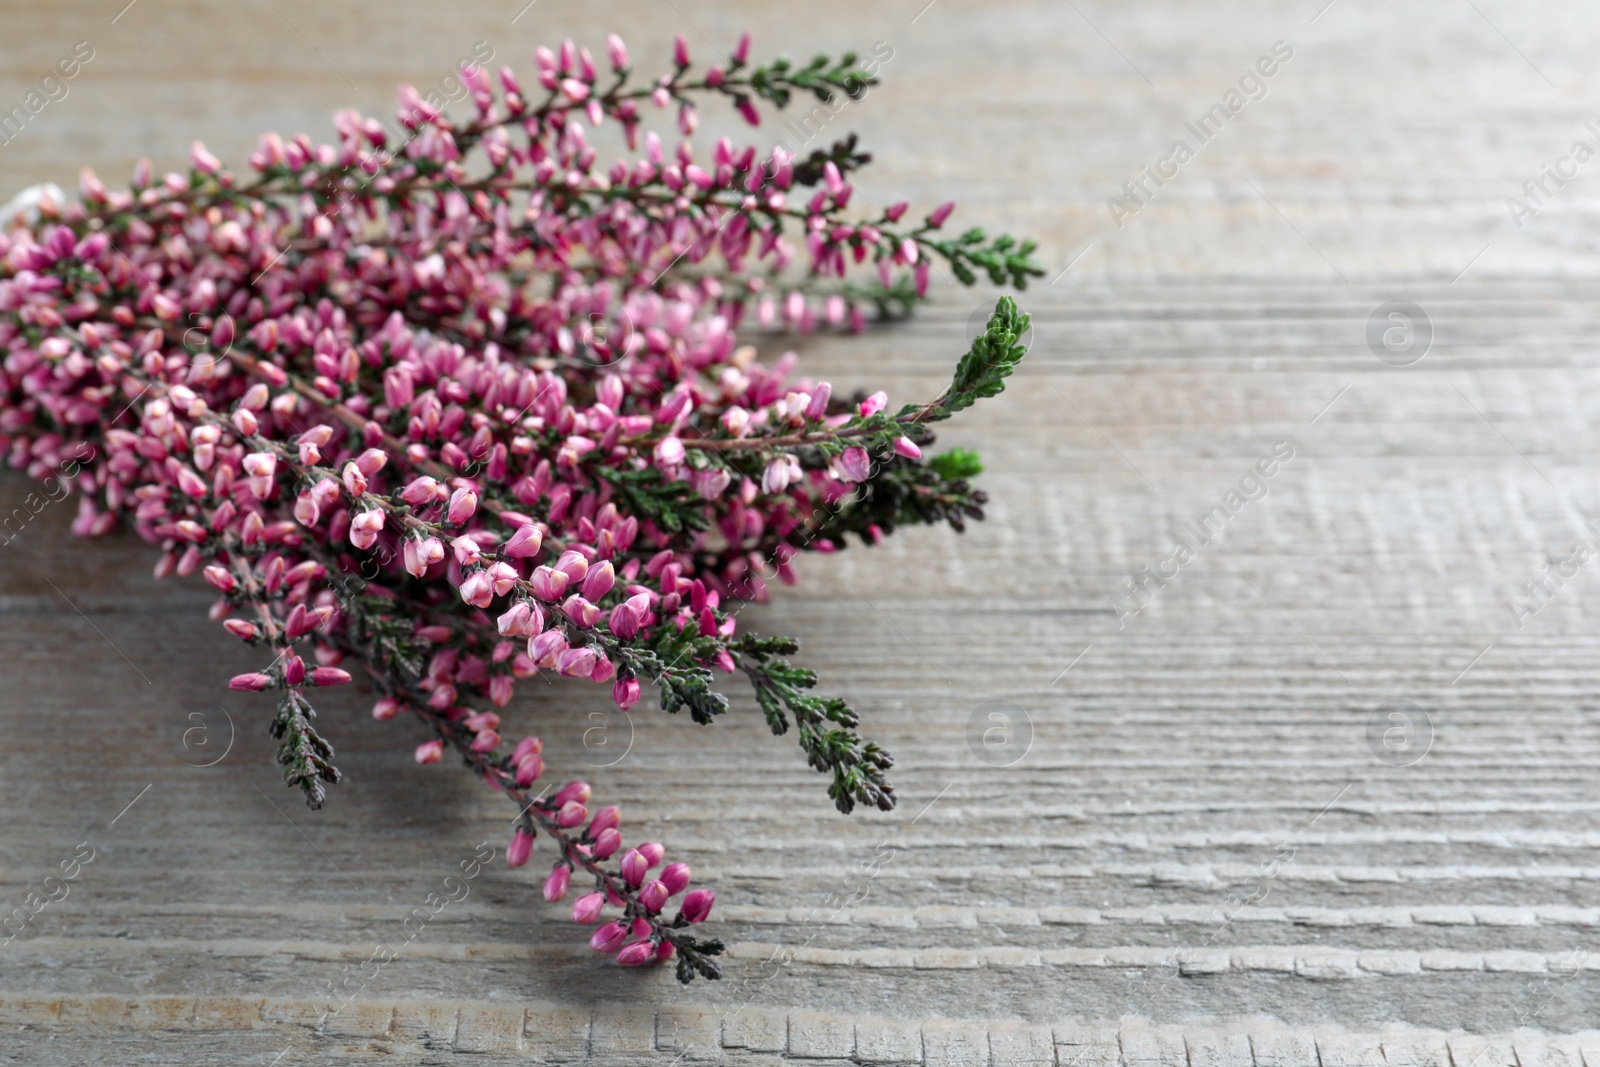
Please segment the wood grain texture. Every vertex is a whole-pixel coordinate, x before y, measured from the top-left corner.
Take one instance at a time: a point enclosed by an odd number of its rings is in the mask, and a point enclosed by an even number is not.
[[[0,104],[9,106],[79,39],[97,50],[81,75],[0,153],[5,188],[72,179],[80,162],[120,174],[142,153],[175,165],[193,137],[237,160],[264,128],[325,132],[334,106],[386,107],[395,82],[434,82],[479,39],[523,66],[534,44],[622,29],[643,68],[681,31],[703,55],[751,24],[760,49],[893,45],[883,84],[823,130],[858,129],[879,157],[859,191],[868,201],[960,199],[964,218],[1041,237],[1054,284],[1028,291],[1034,345],[1012,389],[945,435],[984,453],[991,519],[963,536],[908,530],[877,551],[803,560],[801,586],[743,614],[747,625],[804,639],[803,659],[866,712],[870,731],[897,753],[902,808],[889,816],[837,817],[790,743],[770,738],[750,704],[710,729],[646,713],[627,723],[592,686],[526,692],[507,718],[544,736],[551,766],[576,770],[717,886],[729,979],[684,993],[666,973],[629,974],[595,961],[525,871],[486,870],[465,900],[418,924],[415,910],[480,840],[503,845],[504,805],[456,772],[411,765],[416,725],[372,722],[354,693],[322,709],[348,779],[315,814],[280,787],[265,730],[269,709],[218,684],[253,660],[206,619],[203,588],[149,578],[150,550],[126,536],[85,546],[67,536],[70,505],[51,505],[0,550],[0,912],[14,906],[83,841],[97,850],[70,892],[0,951],[0,1060],[22,1063],[642,1062],[1015,1064],[1566,1064],[1598,1067],[1600,648],[1593,561],[1529,618],[1508,604],[1581,541],[1600,559],[1600,366],[1593,358],[1600,178],[1585,168],[1517,229],[1504,201],[1591,133],[1600,13],[1572,4],[1277,3],[810,5],[496,3],[118,3],[0,6]],[[912,399],[940,389],[982,294],[944,285],[922,319],[862,338],[797,343],[810,373]],[[1295,48],[1267,88],[1119,230],[1105,206],[1280,38]],[[1368,316],[1391,299],[1420,304],[1434,331],[1425,359],[1397,369],[1368,349]],[[1173,543],[1283,441],[1294,454],[1172,577]],[[382,941],[400,952],[335,1014],[328,999]],[[1414,747],[1396,756],[1380,742],[1390,701],[1411,701]],[[1170,574],[1145,609],[1119,618],[1122,590],[1147,565]],[[1013,716],[1010,751],[982,747],[992,711]],[[30,484],[0,474],[0,515],[22,503]]]

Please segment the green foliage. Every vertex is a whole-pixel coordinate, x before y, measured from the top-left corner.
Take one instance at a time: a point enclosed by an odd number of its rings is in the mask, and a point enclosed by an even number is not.
[[[874,743],[864,741],[853,731],[860,719],[843,699],[809,695],[816,682],[815,672],[793,666],[779,656],[793,653],[798,647],[794,639],[762,637],[746,633],[729,646],[738,665],[754,683],[757,700],[775,736],[787,733],[792,715],[803,751],[813,769],[834,775],[827,792],[841,812],[849,814],[857,803],[874,805],[884,811],[892,810],[896,802],[892,786],[886,781],[885,772],[894,765],[892,756]]]
[[[976,450],[956,448],[932,457],[927,461],[927,465],[946,479],[971,478],[983,472],[983,466]]]
[[[286,690],[279,702],[277,712],[270,728],[271,736],[282,740],[278,753],[278,761],[285,769],[285,784],[300,787],[309,808],[319,809],[327,794],[323,783],[337,784],[342,775],[331,762],[333,750],[330,744],[317,733],[312,724],[316,712],[296,691]]]
[[[697,973],[709,980],[718,980],[722,978],[721,968],[710,957],[721,955],[725,949],[723,942],[716,939],[709,939],[702,942],[687,934],[678,934],[673,939],[677,952],[676,978],[684,985],[690,984]]]
[[[749,76],[749,86],[752,91],[780,108],[786,107],[794,91],[808,92],[824,103],[832,103],[835,92],[842,92],[851,99],[859,99],[869,88],[878,84],[878,80],[856,67],[857,55],[853,52],[846,52],[835,61],[824,55],[817,55],[806,67],[798,67],[785,58],[779,58],[768,64],[755,68]]]
[[[596,462],[588,467],[593,473],[611,483],[617,492],[618,507],[642,520],[651,520],[662,530],[671,533],[705,529],[710,524],[702,502],[686,482],[664,480],[659,470],[653,467],[640,470],[623,469]]]
[[[952,239],[942,240],[934,238],[925,230],[915,233],[919,248],[934,250],[947,260],[953,272],[961,283],[969,286],[975,283],[979,272],[985,273],[995,285],[1008,285],[1019,290],[1025,289],[1029,278],[1044,276],[1044,269],[1032,256],[1038,243],[1030,239],[1020,241],[1009,235],[1001,235],[990,240],[983,229],[975,227]]]
[[[824,178],[825,165],[832,161],[842,176],[871,162],[873,156],[869,153],[855,151],[858,140],[857,134],[851,133],[844,140],[836,141],[828,150],[816,149],[806,159],[794,161],[794,184],[808,187],[818,185]]]
[[[1004,390],[1004,383],[1027,351],[1018,341],[1030,327],[1030,317],[1020,311],[1012,297],[1001,297],[985,331],[974,339],[968,352],[961,358],[950,386],[930,415],[930,420],[944,419],[971,406],[980,399],[996,396]]]

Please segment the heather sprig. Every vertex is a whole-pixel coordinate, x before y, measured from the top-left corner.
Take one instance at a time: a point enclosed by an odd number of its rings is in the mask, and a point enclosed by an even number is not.
[[[546,767],[538,738],[503,739],[501,714],[521,681],[552,674],[608,686],[615,705],[630,712],[653,685],[660,708],[708,728],[735,707],[722,680],[739,674],[775,734],[792,733],[839,810],[894,807],[890,754],[859,733],[860,715],[795,661],[797,641],[742,631],[735,600],[766,600],[773,581],[795,582],[797,555],[877,542],[906,523],[962,525],[983,515],[976,456],[959,450],[924,460],[933,424],[1001,391],[1022,355],[1028,319],[1005,297],[939,396],[890,409],[885,393],[836,395],[829,383],[798,376],[793,352],[763,362],[742,325],[808,330],[904,313],[926,298],[934,256],[965,284],[981,275],[1020,288],[1039,273],[1033,243],[974,230],[943,236],[953,205],[942,203],[911,228],[908,203],[862,214],[852,209],[853,176],[872,159],[852,135],[804,157],[721,139],[705,154],[691,144],[701,101],[721,98],[756,126],[761,102],[781,107],[795,95],[860,97],[873,83],[851,56],[751,65],[744,36],[725,66],[696,69],[680,37],[667,74],[639,81],[621,39],[609,38],[601,61],[571,42],[535,52],[535,78],[463,67],[472,113],[456,120],[403,86],[394,122],[340,111],[333,144],[266,134],[241,177],[195,143],[188,172],[158,176],[142,162],[123,191],[84,171],[76,203],[47,198],[0,237],[0,453],[40,478],[75,460],[79,535],[103,535],[122,523],[159,548],[156,575],[199,575],[218,592],[211,616],[264,659],[228,685],[276,700],[268,722],[287,783],[318,808],[341,775],[316,724],[315,690],[369,679],[379,721],[409,713],[427,732],[415,761],[436,764],[447,750],[518,807],[507,863],[526,865],[540,835],[554,844],[546,900],[592,882],[573,904],[573,920],[597,926],[590,945],[628,965],[676,958],[679,978],[716,977],[721,943],[691,934],[714,900],[653,842],[623,850],[618,809],[591,810],[587,784],[532,794]],[[598,137],[614,127],[633,156],[603,164]],[[671,112],[676,144],[646,126],[650,111]]]

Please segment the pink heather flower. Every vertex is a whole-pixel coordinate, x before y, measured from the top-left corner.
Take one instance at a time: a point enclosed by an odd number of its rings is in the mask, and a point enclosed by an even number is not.
[[[305,681],[306,671],[304,660],[299,655],[291,655],[285,660],[284,671],[284,681],[287,686],[294,687],[300,686]]]
[[[470,488],[459,488],[451,496],[447,514],[447,520],[451,525],[460,526],[465,524],[476,512],[478,501],[477,493]]]
[[[352,682],[352,676],[346,671],[336,667],[324,666],[313,669],[309,676],[312,686],[334,686],[346,684]]]
[[[941,227],[956,207],[954,201],[947,201],[936,208],[927,218],[928,225],[934,228]]]
[[[679,910],[679,914],[687,923],[696,923],[703,922],[709,914],[715,899],[714,890],[702,889],[689,892],[684,897]]]
[[[637,678],[619,678],[613,684],[613,697],[615,702],[621,710],[627,711],[639,700],[641,693],[641,685]]]
[[[518,785],[524,788],[533,784],[542,775],[544,768],[542,757],[535,753],[531,753],[516,761],[515,778]]]
[[[620,865],[621,872],[625,880],[630,887],[637,887],[643,880],[650,866],[638,849],[630,849],[624,855]]]
[[[581,924],[592,924],[598,921],[600,914],[605,902],[603,895],[597,892],[593,892],[581,896],[575,900],[572,910],[572,921]]]
[[[834,467],[841,480],[858,483],[866,481],[870,473],[871,459],[866,449],[858,446],[852,446],[835,458]]]
[[[583,823],[587,818],[587,811],[583,804],[575,799],[564,802],[558,811],[556,817],[557,824],[563,828],[571,828]]]
[[[358,466],[353,462],[347,462],[342,472],[342,482],[347,492],[353,497],[358,497],[366,492],[368,486],[367,479]]]
[[[425,476],[421,476],[408,483],[401,493],[401,499],[406,503],[414,507],[422,507],[434,501],[439,484],[435,479]]]
[[[262,691],[272,686],[273,680],[269,675],[262,673],[246,673],[237,675],[230,679],[229,688],[236,691]]]
[[[253,624],[245,620],[233,619],[226,619],[223,624],[228,631],[238,637],[247,641],[253,639],[259,635],[259,629]]]
[[[662,870],[660,880],[666,887],[671,895],[681,892],[689,885],[691,878],[690,866],[682,862],[669,865]]]
[[[595,666],[596,654],[592,648],[572,648],[560,654],[557,665],[558,672],[569,677],[587,678]]]
[[[566,895],[570,880],[571,871],[569,867],[558,864],[552,870],[543,887],[543,894],[546,901],[553,903],[562,900]]]
[[[598,606],[575,594],[562,603],[562,612],[576,625],[584,629],[592,628],[598,621],[602,613]]]
[[[874,393],[859,404],[858,409],[860,416],[864,418],[873,416],[884,410],[887,404],[887,396],[885,392],[879,391]]]
[[[791,484],[799,482],[803,477],[798,461],[794,456],[786,454],[773,459],[767,466],[762,477],[762,490],[769,494],[780,494]]]
[[[660,879],[649,882],[641,889],[638,898],[639,905],[652,914],[658,912],[665,904],[671,895],[666,885]]]
[[[237,581],[226,568],[214,564],[207,566],[202,573],[208,583],[223,593],[230,593],[237,587]]]
[[[620,808],[616,806],[605,806],[597,811],[588,829],[589,834],[596,835],[606,829],[620,826]]]
[[[897,454],[907,459],[920,459],[922,454],[920,449],[910,438],[902,436],[895,441],[894,449]]]
[[[527,633],[532,614],[531,605],[525,601],[519,601],[497,619],[497,627],[500,634],[504,636],[521,636]]]
[[[653,868],[661,863],[665,855],[665,849],[663,845],[657,842],[647,842],[638,846],[638,850],[647,863],[647,870]]]
[[[686,458],[686,450],[681,440],[675,436],[668,436],[658,443],[654,451],[655,465],[662,470],[667,471],[682,465]]]
[[[613,69],[619,72],[629,67],[629,56],[623,40],[617,34],[610,34],[606,41],[609,60]]]
[[[500,738],[496,730],[490,729],[477,734],[470,746],[472,751],[482,753],[491,752],[500,744]]]
[[[443,750],[443,740],[435,739],[418,745],[415,752],[415,759],[418,764],[425,765],[438,762],[442,758]]]
[[[518,559],[536,556],[542,548],[542,533],[538,527],[530,524],[521,526],[506,543],[502,550],[505,555]]]
[[[494,597],[494,585],[489,573],[481,570],[468,575],[463,581],[459,590],[461,598],[465,603],[481,608],[486,608],[491,604]]]
[[[191,161],[194,169],[208,175],[215,174],[221,169],[221,163],[214,155],[209,152],[199,140],[195,140],[191,146]]]
[[[617,962],[623,966],[640,966],[650,961],[655,956],[655,947],[652,942],[644,940],[627,943],[617,954]]]
[[[554,565],[554,569],[567,575],[570,582],[581,582],[586,576],[588,569],[588,561],[582,554],[574,550],[569,550],[562,553]]]
[[[470,537],[463,536],[452,539],[450,543],[450,549],[457,563],[463,567],[476,566],[481,560],[481,550],[476,540]]]
[[[548,669],[555,668],[561,654],[567,650],[567,639],[561,631],[552,629],[544,632],[532,638],[528,644],[527,654],[538,666]]]
[[[614,828],[603,829],[597,836],[594,843],[591,847],[591,855],[598,860],[603,860],[610,857],[620,847],[622,840],[620,832]]]
[[[495,562],[488,568],[486,573],[492,582],[495,596],[503,596],[507,594],[521,582],[517,570],[504,562]]]
[[[381,721],[391,720],[399,715],[402,705],[392,697],[384,697],[375,702],[372,709],[372,718]]]
[[[556,570],[548,566],[540,566],[535,568],[529,580],[529,587],[533,594],[541,600],[549,602],[559,601],[565,592],[569,579],[565,572]]]
[[[520,827],[514,831],[506,852],[506,862],[508,866],[515,868],[526,864],[531,856],[534,840],[533,834]]]
[[[407,539],[403,547],[403,564],[407,572],[418,578],[423,577],[430,566],[441,561],[445,554],[444,546],[439,539],[430,537],[422,539]]]
[[[615,953],[627,937],[628,928],[626,924],[620,921],[612,921],[598,927],[591,938],[590,945],[593,950],[608,954]]]
[[[610,560],[603,560],[597,564],[589,568],[580,586],[580,590],[584,598],[590,601],[600,601],[615,585],[615,572]]]
[[[370,549],[376,542],[378,533],[382,530],[385,522],[385,513],[381,510],[373,509],[359,513],[352,519],[350,529],[350,540],[353,546],[360,549]]]

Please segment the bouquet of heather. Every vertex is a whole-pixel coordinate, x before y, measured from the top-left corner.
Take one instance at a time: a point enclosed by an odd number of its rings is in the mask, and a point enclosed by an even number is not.
[[[219,592],[212,617],[263,655],[259,670],[232,678],[231,689],[269,693],[286,781],[315,809],[341,775],[317,726],[311,691],[368,676],[378,720],[412,713],[432,731],[415,760],[434,764],[448,750],[521,812],[505,858],[521,867],[542,833],[553,845],[546,900],[574,894],[572,919],[597,926],[590,944],[627,966],[676,958],[678,978],[717,977],[721,943],[692,935],[714,900],[652,841],[625,847],[616,806],[592,808],[590,786],[575,780],[548,794],[539,738],[502,739],[500,714],[518,681],[545,671],[607,685],[622,710],[653,686],[662,709],[709,725],[729,707],[717,677],[743,674],[775,735],[793,731],[838,808],[894,806],[889,753],[857,735],[858,715],[842,700],[814,695],[814,674],[789,662],[795,641],[738,632],[732,602],[767,597],[770,577],[792,583],[794,554],[875,542],[905,522],[962,524],[983,514],[970,452],[924,458],[932,424],[1000,391],[1020,357],[1027,318],[1003,298],[940,395],[890,409],[884,394],[835,396],[828,383],[792,378],[793,354],[764,365],[734,331],[751,313],[763,330],[850,326],[906,312],[925,296],[933,261],[968,285],[980,275],[1019,288],[1039,272],[1031,244],[975,230],[944,237],[948,203],[911,226],[903,202],[868,216],[850,213],[851,173],[868,161],[852,137],[804,158],[720,142],[698,160],[690,145],[699,97],[724,97],[751,125],[796,94],[860,96],[872,83],[851,57],[750,66],[746,37],[726,65],[696,73],[681,37],[669,73],[637,85],[622,41],[609,38],[605,68],[570,42],[538,53],[535,82],[463,67],[476,113],[456,121],[405,86],[395,124],[343,111],[335,145],[265,135],[245,177],[231,173],[197,142],[189,172],[156,179],[143,163],[124,192],[83,173],[80,203],[47,193],[0,234],[0,452],[41,479],[74,463],[78,535],[104,535],[124,520],[161,551],[157,575],[198,573]],[[637,158],[600,166],[590,136],[615,127]],[[651,109],[673,109],[682,140],[670,151],[643,121]]]

